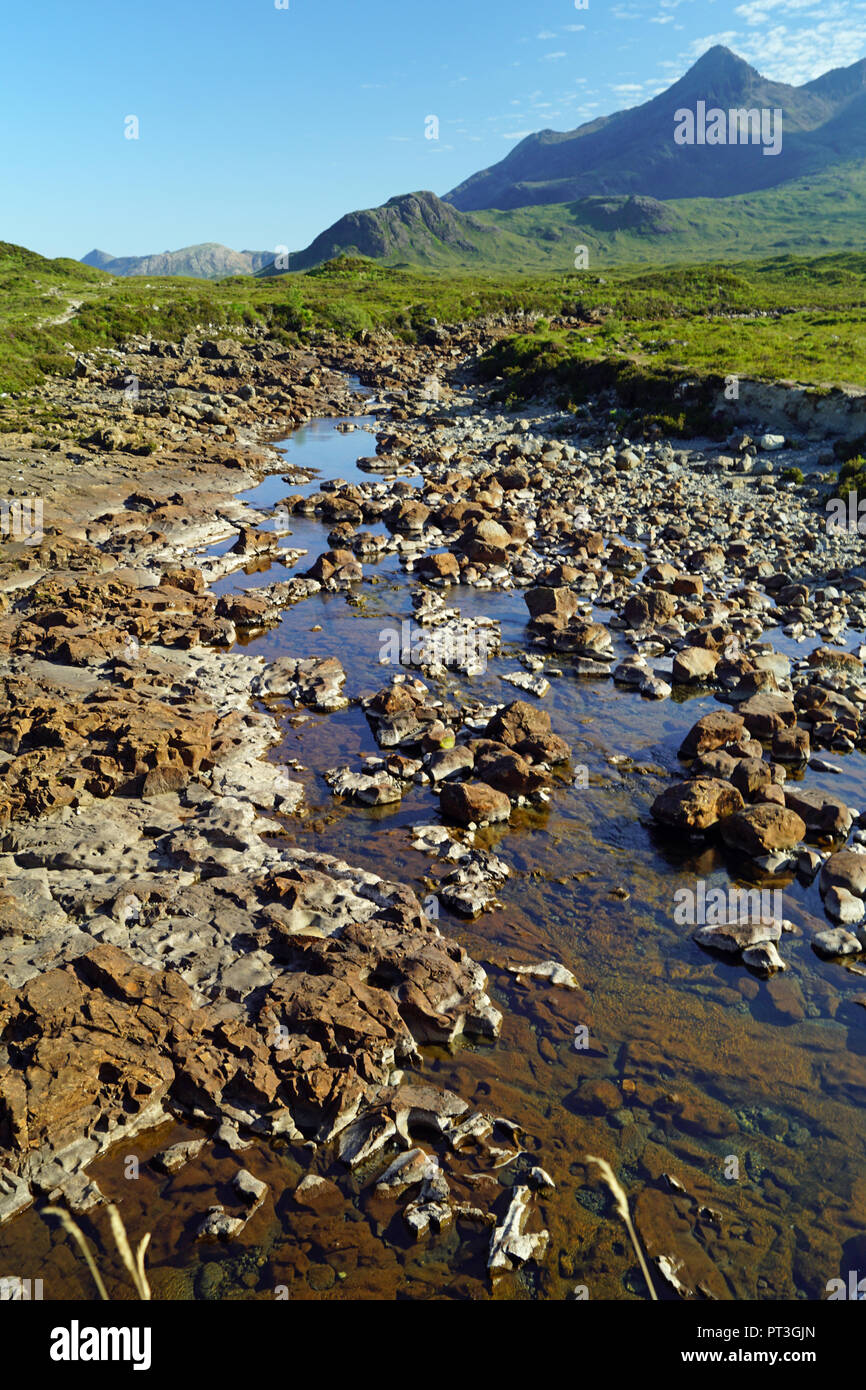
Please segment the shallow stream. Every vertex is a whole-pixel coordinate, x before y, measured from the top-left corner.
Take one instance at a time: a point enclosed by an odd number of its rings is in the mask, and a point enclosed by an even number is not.
[[[333,1216],[297,1212],[287,1194],[310,1167],[310,1153],[256,1142],[239,1160],[270,1185],[272,1196],[235,1244],[203,1248],[192,1236],[204,1208],[224,1198],[240,1157],[212,1146],[170,1180],[147,1168],[147,1155],[193,1132],[174,1124],[113,1150],[90,1170],[106,1195],[119,1200],[130,1233],[154,1232],[148,1261],[156,1298],[565,1298],[579,1285],[590,1298],[646,1298],[646,1290],[608,1192],[589,1179],[581,1158],[587,1153],[607,1156],[620,1176],[651,1254],[664,1252],[715,1298],[825,1298],[827,1280],[866,1268],[866,1014],[863,978],[812,953],[809,923],[827,925],[816,889],[788,876],[764,881],[783,890],[784,915],[801,931],[780,942],[789,970],[769,981],[703,951],[673,918],[676,889],[730,884],[722,852],[674,844],[651,826],[648,812],[689,726],[717,704],[711,694],[653,703],[606,680],[574,678],[566,667],[541,703],[589,775],[589,786],[559,783],[546,810],[516,812],[509,825],[480,835],[512,868],[498,908],[470,922],[441,911],[440,926],[485,966],[504,1024],[498,1044],[424,1050],[423,1076],[524,1127],[523,1148],[556,1179],[539,1208],[552,1237],[545,1261],[490,1287],[484,1264],[489,1234],[455,1226],[414,1246],[398,1218],[383,1227],[359,1182],[322,1151],[311,1162],[354,1196]],[[307,807],[285,824],[295,843],[335,855],[429,894],[444,867],[411,849],[411,825],[438,820],[436,797],[418,785],[396,806],[365,810],[336,804],[321,774],[379,751],[362,711],[356,706],[324,717],[284,706],[284,739],[270,756],[302,763]],[[393,672],[379,663],[382,630],[412,616],[408,576],[392,554],[377,565],[364,561],[365,580],[350,596],[320,593],[286,610],[280,625],[244,647],[265,657],[339,656],[350,698],[382,688]],[[527,614],[523,594],[458,587],[447,590],[448,605],[501,620],[503,648],[482,677],[449,679],[448,694],[472,693],[490,702],[526,698],[501,676],[518,670]],[[374,450],[366,432],[340,433],[331,419],[300,428],[282,447],[287,464],[317,469],[313,491],[326,479],[370,480],[354,466],[357,455]],[[30,1212],[14,1223],[8,1236],[42,1248],[53,1296],[92,1297],[88,1276],[66,1242]],[[305,570],[327,545],[328,524],[293,516],[285,545],[310,551],[290,572],[276,562],[222,579],[218,592],[257,587]],[[841,775],[808,773],[809,783],[866,806],[866,762],[859,752],[834,758]],[[519,960],[556,958],[573,971],[582,988],[572,993],[540,980],[518,981],[499,964],[512,955]],[[243,496],[256,506],[271,507],[301,488],[276,474]],[[141,1164],[137,1182],[126,1180],[124,1162],[133,1153]],[[774,631],[764,636],[792,654],[804,651]],[[660,1297],[677,1297],[671,1284],[656,1276]],[[618,768],[607,759],[624,755],[632,761]]]

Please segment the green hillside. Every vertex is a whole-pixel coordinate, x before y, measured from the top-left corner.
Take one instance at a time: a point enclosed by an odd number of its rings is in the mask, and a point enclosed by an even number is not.
[[[288,345],[308,341],[324,331],[347,337],[382,327],[410,342],[425,338],[432,318],[448,324],[522,310],[545,316],[530,332],[510,341],[498,371],[512,377],[515,392],[531,380],[543,381],[550,367],[578,373],[593,362],[631,362],[639,371],[722,372],[796,378],[805,382],[866,384],[866,255],[846,253],[651,268],[633,265],[580,272],[392,269],[370,259],[340,258],[305,272],[264,279],[242,275],[218,282],[168,277],[161,279],[116,278],[73,261],[50,261],[22,248],[0,243],[0,391],[11,392],[38,383],[46,372],[71,372],[76,353],[100,346],[118,346],[134,333],[175,340],[194,330],[227,335],[262,325]],[[578,326],[549,327],[547,321],[562,315],[580,320]],[[27,404],[3,402],[8,421]]]

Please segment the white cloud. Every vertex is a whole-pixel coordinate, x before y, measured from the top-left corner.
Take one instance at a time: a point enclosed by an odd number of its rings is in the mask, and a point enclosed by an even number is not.
[[[815,8],[815,0],[750,0],[750,2],[736,6],[735,13],[750,25],[757,25],[766,23],[771,15],[776,15]]]
[[[556,51],[544,55],[544,61],[559,60],[568,56],[565,51]]]
[[[866,51],[866,24],[861,20],[852,24],[851,8],[829,0],[814,23],[796,27],[778,23],[764,30],[759,29],[760,20],[746,19],[751,28],[745,31],[728,30],[693,41],[683,57],[688,63],[693,62],[715,44],[722,44],[732,49],[769,79],[793,85],[801,85],[816,78],[832,68],[848,66],[860,59]],[[769,14],[767,0],[752,0],[738,8],[738,13],[746,11],[750,17]],[[791,14],[805,8],[805,0],[775,0],[774,9],[784,10]]]
[[[534,133],[534,130],[523,130],[525,131],[520,131],[504,134],[502,138],[512,141],[519,141]]]
[[[549,40],[556,37],[555,31],[543,30],[536,37],[540,40]]]

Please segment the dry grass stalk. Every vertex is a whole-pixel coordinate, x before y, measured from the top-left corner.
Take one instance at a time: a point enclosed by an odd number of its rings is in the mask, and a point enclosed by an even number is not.
[[[636,1254],[652,1300],[657,1301],[658,1297],[653,1284],[645,1258],[632,1222],[626,1194],[608,1162],[602,1158],[586,1155],[584,1163],[596,1165],[599,1169],[603,1180],[613,1195],[618,1213],[624,1221]]]
[[[150,1240],[150,1233],[146,1234],[139,1244],[134,1256],[119,1212],[114,1204],[108,1204],[107,1209],[112,1232],[121,1259],[132,1279],[140,1299],[151,1301],[151,1291],[145,1274],[144,1263],[145,1253]],[[73,1220],[68,1212],[59,1207],[50,1206],[43,1209],[42,1215],[57,1217],[65,1230],[80,1248],[96,1285],[100,1298],[104,1301],[109,1301],[109,1296],[86,1238],[80,1228]]]

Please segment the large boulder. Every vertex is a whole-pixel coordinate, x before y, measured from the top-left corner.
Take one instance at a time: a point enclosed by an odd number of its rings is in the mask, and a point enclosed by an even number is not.
[[[821,870],[819,885],[822,896],[832,887],[843,888],[858,898],[866,898],[866,855],[851,850],[843,849],[832,855],[825,862]]]
[[[681,684],[701,684],[712,680],[719,660],[719,654],[703,647],[687,647],[674,655],[672,672],[674,683]]]
[[[806,825],[800,816],[791,810],[772,802],[763,802],[745,809],[728,819],[721,829],[722,838],[728,847],[754,857],[792,849],[801,842],[806,833]]]
[[[434,578],[445,579],[457,581],[460,575],[459,564],[455,555],[450,552],[438,552],[421,558],[415,562],[415,570],[418,575]]]
[[[728,744],[735,743],[741,738],[744,728],[744,721],[741,715],[732,711],[718,710],[701,717],[685,737],[679,751],[679,757],[686,759],[694,758],[704,753],[722,749]]]
[[[796,709],[791,699],[786,696],[769,692],[756,693],[739,705],[739,711],[749,732],[756,737],[770,738],[782,730],[796,725]]]
[[[772,756],[776,761],[800,764],[808,762],[811,752],[811,744],[809,731],[800,725],[790,728],[785,728],[776,732],[773,737],[772,746]]]
[[[673,785],[657,796],[651,808],[652,815],[663,824],[673,828],[700,831],[708,830],[722,820],[742,810],[744,803],[739,791],[729,783],[718,779],[701,777]]]
[[[549,734],[551,730],[551,720],[547,712],[528,702],[517,700],[500,709],[489,721],[484,732],[484,738],[504,744],[510,748],[516,748],[521,744]]]
[[[750,757],[737,760],[728,780],[740,791],[746,801],[757,802],[774,799],[764,795],[775,782],[773,767],[759,757]]]
[[[501,746],[498,752],[491,746],[491,751],[476,755],[475,770],[485,783],[506,793],[509,797],[528,796],[547,784],[549,779],[545,774],[537,770],[520,754]]]
[[[624,608],[624,618],[631,628],[640,628],[655,624],[662,624],[670,620],[675,615],[677,604],[676,599],[665,590],[653,590],[646,593],[631,595]]]
[[[835,839],[847,834],[853,821],[851,810],[845,802],[825,792],[787,784],[784,792],[786,805],[802,817],[810,834],[824,838]]]
[[[445,782],[440,799],[441,812],[445,818],[465,826],[472,824],[481,825],[491,824],[507,820],[511,812],[511,801],[506,794],[483,782],[465,783]]]
[[[525,599],[532,621],[543,615],[552,615],[564,623],[578,611],[579,603],[578,596],[573,590],[562,587],[555,588],[542,586],[530,589],[525,594]]]

